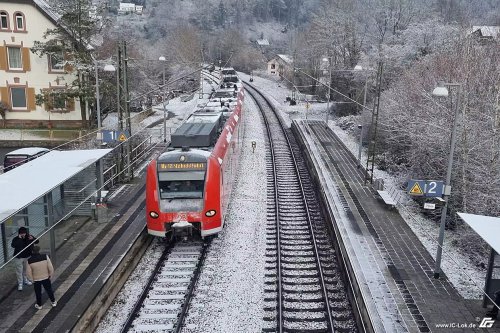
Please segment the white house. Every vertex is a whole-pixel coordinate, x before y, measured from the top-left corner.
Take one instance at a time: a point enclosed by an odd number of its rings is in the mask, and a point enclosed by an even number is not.
[[[59,89],[64,89],[73,82],[76,77],[71,68],[64,64],[64,53],[41,56],[32,53],[30,49],[36,41],[44,41],[44,35],[47,29],[54,29],[57,24],[58,17],[44,0],[0,0],[0,100],[6,108],[0,120],[0,125],[10,126],[37,127],[43,126],[78,127],[82,125],[82,116],[78,99],[57,99],[41,105],[36,105],[36,94],[48,94]]]
[[[136,10],[136,5],[133,3],[121,2],[119,6],[118,13],[119,14],[125,14],[134,13]]]
[[[279,54],[267,62],[267,73],[270,75],[282,76],[288,72],[292,71],[293,69],[293,60],[290,56],[281,54]]]

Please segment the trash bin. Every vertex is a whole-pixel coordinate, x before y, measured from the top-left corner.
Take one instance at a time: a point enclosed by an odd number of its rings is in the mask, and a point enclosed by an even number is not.
[[[109,222],[109,212],[108,207],[106,203],[102,202],[95,205],[96,207],[96,212],[97,222],[100,223],[105,223]]]

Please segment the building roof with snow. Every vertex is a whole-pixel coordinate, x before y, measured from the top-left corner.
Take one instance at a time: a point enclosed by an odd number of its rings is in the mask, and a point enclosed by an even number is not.
[[[473,26],[471,30],[472,35],[473,34],[479,34],[480,37],[492,38],[496,39],[496,38],[500,37],[500,26]]]
[[[260,46],[269,46],[270,44],[268,40],[266,39],[257,39],[256,43]]]
[[[284,62],[288,64],[292,64],[293,62],[293,58],[291,56],[283,54],[277,54],[277,57],[284,61]]]

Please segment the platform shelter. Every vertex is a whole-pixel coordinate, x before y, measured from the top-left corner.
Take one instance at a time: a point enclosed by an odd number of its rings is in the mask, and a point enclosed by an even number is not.
[[[462,213],[458,213],[458,214],[491,248],[491,249],[484,290],[489,297],[485,295],[483,298],[483,307],[485,307],[493,302],[490,301],[495,299],[494,293],[500,290],[500,217],[494,217]]]
[[[88,216],[92,214],[93,204],[97,190],[101,188],[102,175],[100,176],[102,160],[112,149],[94,149],[90,150],[53,151],[0,175],[0,237],[2,245],[0,249],[0,267],[12,259],[13,249],[10,245],[13,237],[16,237],[18,228],[24,226],[28,228],[29,233],[40,239],[40,245],[44,251],[49,252],[53,260],[57,261],[55,249],[67,239],[69,230],[76,232],[74,227],[68,228],[69,224],[77,223],[73,216]]]

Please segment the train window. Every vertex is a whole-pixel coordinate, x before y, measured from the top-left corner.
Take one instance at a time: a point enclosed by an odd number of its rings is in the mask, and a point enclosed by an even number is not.
[[[160,195],[161,199],[184,198],[203,198],[204,184],[204,180],[177,180],[173,181],[159,181]]]

